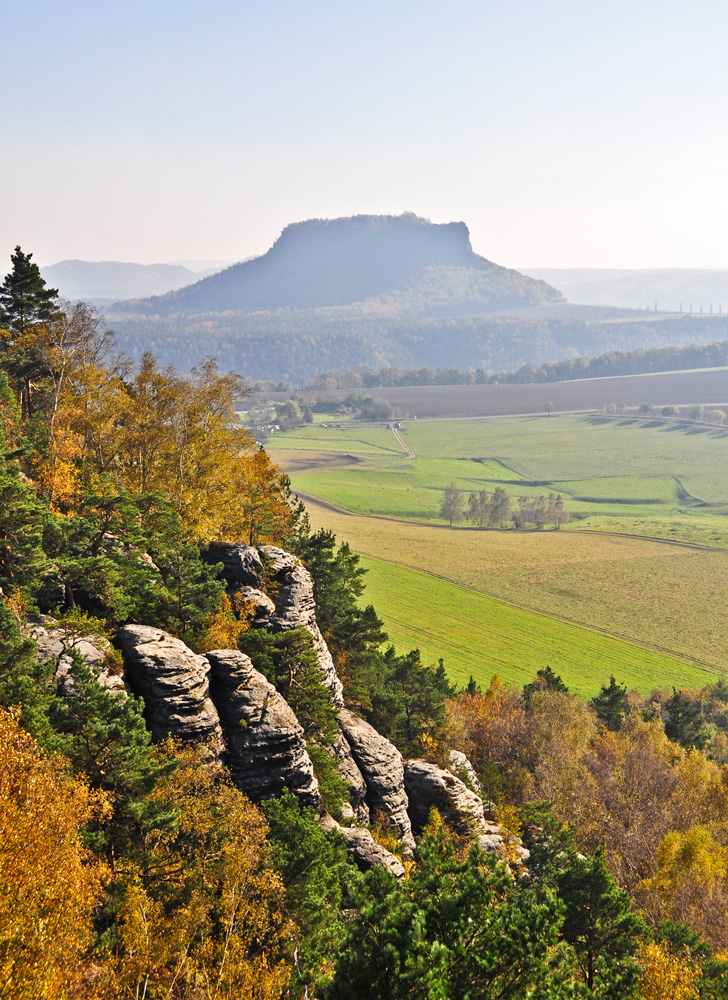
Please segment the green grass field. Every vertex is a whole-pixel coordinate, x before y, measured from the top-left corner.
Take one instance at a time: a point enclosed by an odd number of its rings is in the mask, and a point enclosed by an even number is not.
[[[591,530],[601,530],[605,518],[626,521],[621,527],[607,529],[630,533],[630,523],[638,518],[642,534],[728,547],[728,430],[660,420],[612,419],[599,416],[580,415],[564,417],[505,418],[494,420],[405,422],[402,433],[417,457],[409,461],[385,426],[352,425],[338,429],[307,428],[282,435],[271,443],[271,454],[291,473],[294,487],[359,513],[379,514],[438,523],[442,490],[452,482],[465,494],[503,484],[515,499],[552,490],[561,493],[575,525],[589,518]]]
[[[483,620],[492,621],[477,600],[502,602],[531,621],[530,627],[551,635],[545,624],[576,629],[563,652],[576,679],[587,676],[594,659],[591,644],[609,639],[650,653],[639,679],[629,682],[641,688],[692,683],[690,670],[728,670],[728,550],[728,518],[728,432],[678,422],[576,416],[405,422],[401,433],[417,457],[408,460],[391,431],[375,425],[304,429],[277,437],[271,455],[291,474],[293,487],[354,514],[309,504],[313,525],[331,528],[358,552],[397,573],[415,573],[392,582],[381,567],[371,576],[372,600],[398,642],[422,646],[430,657],[444,655],[453,678],[479,658],[468,646],[468,634],[480,650],[486,645],[476,638]],[[514,499],[550,491],[561,492],[573,520],[565,531],[480,531],[466,525],[444,527],[439,512],[443,489],[453,481],[464,494],[503,483]],[[454,585],[467,594],[455,633],[449,614],[418,617],[417,607],[430,608],[430,588]],[[510,649],[508,636],[523,620],[511,617],[500,646]],[[511,649],[506,658],[512,669],[532,669],[516,659]],[[412,601],[402,612],[405,584]],[[671,681],[659,664],[669,659]]]
[[[495,672],[503,681],[519,685],[529,682],[539,668],[549,665],[560,674],[573,692],[585,698],[592,697],[612,674],[621,682],[645,695],[656,687],[701,687],[717,679],[714,672],[660,653],[583,628],[530,612],[415,570],[366,557],[361,563],[368,569],[366,597],[383,615],[388,633],[399,653],[418,647],[426,664],[443,657],[450,681],[464,687],[471,675],[485,688]]]

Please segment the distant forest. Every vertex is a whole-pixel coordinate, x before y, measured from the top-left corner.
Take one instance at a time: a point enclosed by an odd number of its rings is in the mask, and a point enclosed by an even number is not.
[[[381,369],[396,366],[405,369],[472,369],[504,381],[506,377],[493,373],[518,372],[525,366],[549,366],[569,357],[579,359],[611,352],[633,352],[636,347],[645,352],[669,344],[679,348],[728,338],[728,317],[696,317],[592,323],[575,320],[538,319],[486,316],[435,318],[363,315],[355,318],[343,310],[281,310],[245,315],[230,313],[161,316],[111,317],[120,347],[137,360],[146,349],[155,353],[163,364],[174,364],[179,370],[188,371],[205,356],[215,356],[222,369],[232,369],[252,379],[287,381],[299,386],[326,370]],[[612,368],[592,374],[617,374]],[[534,381],[536,376],[517,380]]]
[[[321,373],[303,387],[307,390],[349,390],[359,388],[513,383],[517,384],[557,382],[569,380],[708,368],[728,366],[728,339],[703,345],[692,344],[684,347],[670,346],[629,351],[612,350],[595,357],[578,357],[541,365],[525,364],[516,371],[489,374],[482,369],[428,368],[408,369],[392,366],[377,370],[365,367],[347,371],[334,370]]]

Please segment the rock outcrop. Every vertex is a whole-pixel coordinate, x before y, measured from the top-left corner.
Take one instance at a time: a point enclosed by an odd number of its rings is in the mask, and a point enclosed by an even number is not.
[[[339,824],[329,814],[323,813],[319,822],[324,830],[335,830],[345,837],[347,851],[361,871],[366,871],[375,866],[381,866],[386,868],[397,878],[404,877],[404,868],[399,858],[375,841],[369,830],[353,827],[344,827]]]
[[[375,730],[371,725],[348,710],[342,708],[338,717],[339,726],[351,750],[353,758],[363,777],[367,787],[366,800],[371,812],[383,814],[394,827],[405,844],[414,847],[411,824],[407,809],[408,800],[404,784],[404,772],[402,756],[393,744]]]
[[[256,605],[253,627],[263,627],[275,633],[304,628],[311,634],[323,682],[331,692],[334,704],[339,707],[343,705],[343,689],[335,669],[330,653],[316,621],[313,585],[310,575],[298,558],[275,546],[265,545],[257,549],[251,546],[231,543],[212,543],[205,557],[209,561],[223,564],[222,575],[231,591]]]
[[[370,819],[370,811],[366,801],[367,791],[367,786],[363,776],[355,761],[350,746],[340,730],[336,740],[329,752],[334,759],[336,769],[339,775],[346,783],[349,789],[349,801],[342,805],[342,813],[346,819],[353,819],[358,823],[364,825],[368,824]]]
[[[297,795],[303,804],[317,806],[320,800],[318,785],[306,747],[304,732],[290,706],[261,673],[255,670],[248,656],[237,650],[215,650],[205,654],[211,668],[210,695],[217,708],[227,745],[227,762],[236,785],[255,802],[276,796],[288,788]]]
[[[44,663],[54,660],[56,664],[55,679],[58,693],[61,697],[68,698],[73,696],[72,658],[71,653],[76,653],[96,674],[101,685],[114,694],[126,697],[128,693],[121,670],[115,668],[113,647],[105,637],[96,635],[79,636],[70,634],[62,624],[47,616],[42,616],[32,626],[30,634],[36,643],[38,660]]]
[[[145,699],[145,715],[154,740],[158,741],[169,736],[188,741],[209,741],[214,754],[219,757],[223,751],[223,737],[218,714],[209,694],[210,664],[205,657],[194,653],[180,640],[154,627],[130,624],[119,629],[117,636],[125,658],[127,680],[132,691]]]
[[[448,771],[430,763],[420,760],[407,760],[404,765],[404,781],[409,803],[409,815],[414,829],[419,832],[426,825],[431,809],[435,807],[444,819],[461,837],[484,829],[485,819],[482,800],[458,778]]]

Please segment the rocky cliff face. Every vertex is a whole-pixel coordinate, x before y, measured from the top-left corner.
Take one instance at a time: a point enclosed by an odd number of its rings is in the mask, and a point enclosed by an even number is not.
[[[415,846],[408,809],[409,804],[404,782],[404,770],[402,756],[395,746],[365,721],[346,709],[341,709],[338,718],[340,729],[350,748],[354,760],[366,783],[366,801],[372,814],[379,813],[392,824],[405,844],[410,847]]]
[[[205,655],[211,668],[211,699],[217,707],[226,741],[228,766],[237,785],[255,802],[281,794],[286,788],[294,792],[305,805],[317,806],[320,799],[317,782],[306,746],[303,730],[288,704],[264,676],[254,669],[249,657],[236,650],[214,650]]]
[[[126,697],[128,692],[122,673],[113,666],[113,648],[105,637],[96,635],[73,635],[62,624],[47,616],[41,616],[32,625],[30,633],[36,643],[38,660],[45,663],[53,660],[56,666],[55,677],[58,692],[61,697],[67,698],[73,696],[72,654],[77,654],[97,675],[100,683],[112,693]]]
[[[221,757],[223,749],[223,738],[218,713],[209,695],[210,664],[205,657],[194,653],[180,640],[156,628],[139,625],[128,625],[118,631],[118,640],[125,658],[127,680],[133,692],[143,697],[145,702],[145,715],[154,740],[161,740],[169,736],[195,742],[209,741],[214,753]]]
[[[275,546],[211,545],[208,559],[220,563],[230,592],[242,596],[254,609],[253,627],[279,632],[305,627],[314,638],[321,674],[338,711],[339,734],[330,752],[349,790],[349,801],[342,803],[342,817],[352,825],[341,826],[325,812],[320,816],[323,827],[342,832],[350,855],[362,869],[382,864],[399,878],[405,873],[400,859],[379,844],[366,827],[374,818],[394,828],[406,852],[415,846],[414,832],[422,831],[434,806],[459,836],[477,838],[484,850],[503,850],[506,834],[493,822],[494,814],[476,791],[478,779],[465,755],[452,752],[449,771],[420,760],[404,762],[398,749],[364,720],[342,706],[342,687],[317,624],[311,578],[299,560]],[[144,697],[146,717],[155,741],[171,736],[184,740],[207,743],[214,757],[226,763],[237,786],[257,803],[290,789],[304,805],[320,806],[319,787],[306,746],[304,732],[288,703],[240,650],[220,649],[199,656],[177,638],[149,626],[131,625],[119,629],[118,643],[124,655],[125,675],[107,682]],[[62,642],[49,628],[38,625],[37,639],[44,655],[60,655]],[[89,663],[104,659],[106,653],[88,643],[80,648]],[[455,774],[462,773],[468,785]]]
[[[222,563],[222,574],[230,590],[255,606],[254,627],[262,627],[275,633],[304,628],[312,635],[323,682],[331,692],[334,705],[343,706],[343,689],[334,667],[330,653],[316,621],[313,585],[310,575],[299,559],[279,548],[268,545],[257,548],[240,544],[212,543],[207,554],[208,561]]]

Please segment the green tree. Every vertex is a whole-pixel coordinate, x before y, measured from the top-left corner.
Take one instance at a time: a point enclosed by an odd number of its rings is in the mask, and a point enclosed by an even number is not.
[[[474,846],[467,858],[459,861],[441,826],[434,835],[427,833],[415,852],[415,865],[407,880],[400,884],[382,868],[371,871],[355,894],[356,914],[348,928],[332,984],[325,996],[330,1000],[450,1000],[454,998],[547,998],[555,999],[572,995],[563,978],[566,955],[556,944],[562,910],[552,891],[519,883],[501,862]]]
[[[538,670],[533,681],[525,685],[523,689],[523,697],[527,708],[530,704],[531,698],[536,691],[553,691],[565,693],[569,690],[560,675],[556,674],[548,664],[547,666]]]
[[[36,328],[52,319],[58,312],[57,300],[58,290],[47,288],[37,265],[32,262],[32,254],[25,254],[17,245],[11,257],[12,268],[0,286],[0,327],[6,327],[9,333],[8,337],[0,337],[0,348],[4,354],[3,365],[17,384],[25,415],[29,418],[33,415],[32,382],[35,375],[44,374],[41,353],[35,332]]]
[[[298,800],[289,792],[266,803],[262,807],[268,821],[273,865],[281,874],[286,889],[285,910],[294,925],[294,954],[288,957],[294,967],[292,987],[296,996],[312,988],[317,992],[330,980],[333,964],[339,954],[346,931],[347,922],[342,911],[342,904],[349,892],[361,879],[356,867],[349,861],[343,836],[334,831],[326,834],[320,827],[313,808],[301,809]]]
[[[590,702],[601,722],[611,731],[618,731],[621,727],[625,715],[628,709],[626,694],[626,685],[619,685],[615,680],[614,676],[610,676],[609,685],[602,685],[600,691]]]
[[[435,665],[423,665],[418,649],[398,656],[393,647],[389,647],[384,654],[381,672],[371,696],[372,709],[367,719],[379,731],[393,741],[406,756],[417,756],[432,750],[443,737],[446,719],[446,701],[453,691],[448,680],[442,659]]]
[[[666,713],[665,726],[665,732],[668,738],[686,748],[704,749],[710,739],[710,732],[704,719],[702,709],[699,703],[688,700],[681,691],[673,688],[673,695],[664,704],[664,709]]]
[[[32,254],[25,254],[17,245],[11,257],[12,269],[6,276],[0,288],[0,324],[5,325],[15,334],[24,334],[30,326],[50,320],[57,312],[58,291],[47,287],[37,264],[32,262]]]
[[[461,520],[463,511],[463,499],[461,493],[453,482],[451,485],[445,488],[440,506],[440,516],[449,522],[451,527],[457,521]]]
[[[152,831],[170,830],[175,824],[175,809],[154,799],[153,792],[159,779],[174,769],[174,763],[157,756],[143,718],[143,704],[139,700],[112,694],[101,685],[95,672],[71,649],[73,698],[53,700],[49,708],[49,717],[55,734],[48,740],[49,747],[70,759],[75,773],[84,776],[92,788],[109,792],[113,806],[112,818],[102,823],[94,823],[87,829],[87,841],[96,853],[104,854],[112,867],[117,859],[134,857],[143,863],[146,858],[144,839]]]
[[[605,1000],[624,1000],[637,995],[639,967],[635,957],[639,943],[646,933],[646,926],[640,917],[633,912],[628,894],[618,889],[606,864],[602,847],[591,857],[584,857],[571,848],[557,859],[550,878],[566,908],[561,933],[576,953],[577,965],[585,985],[592,994]]]

